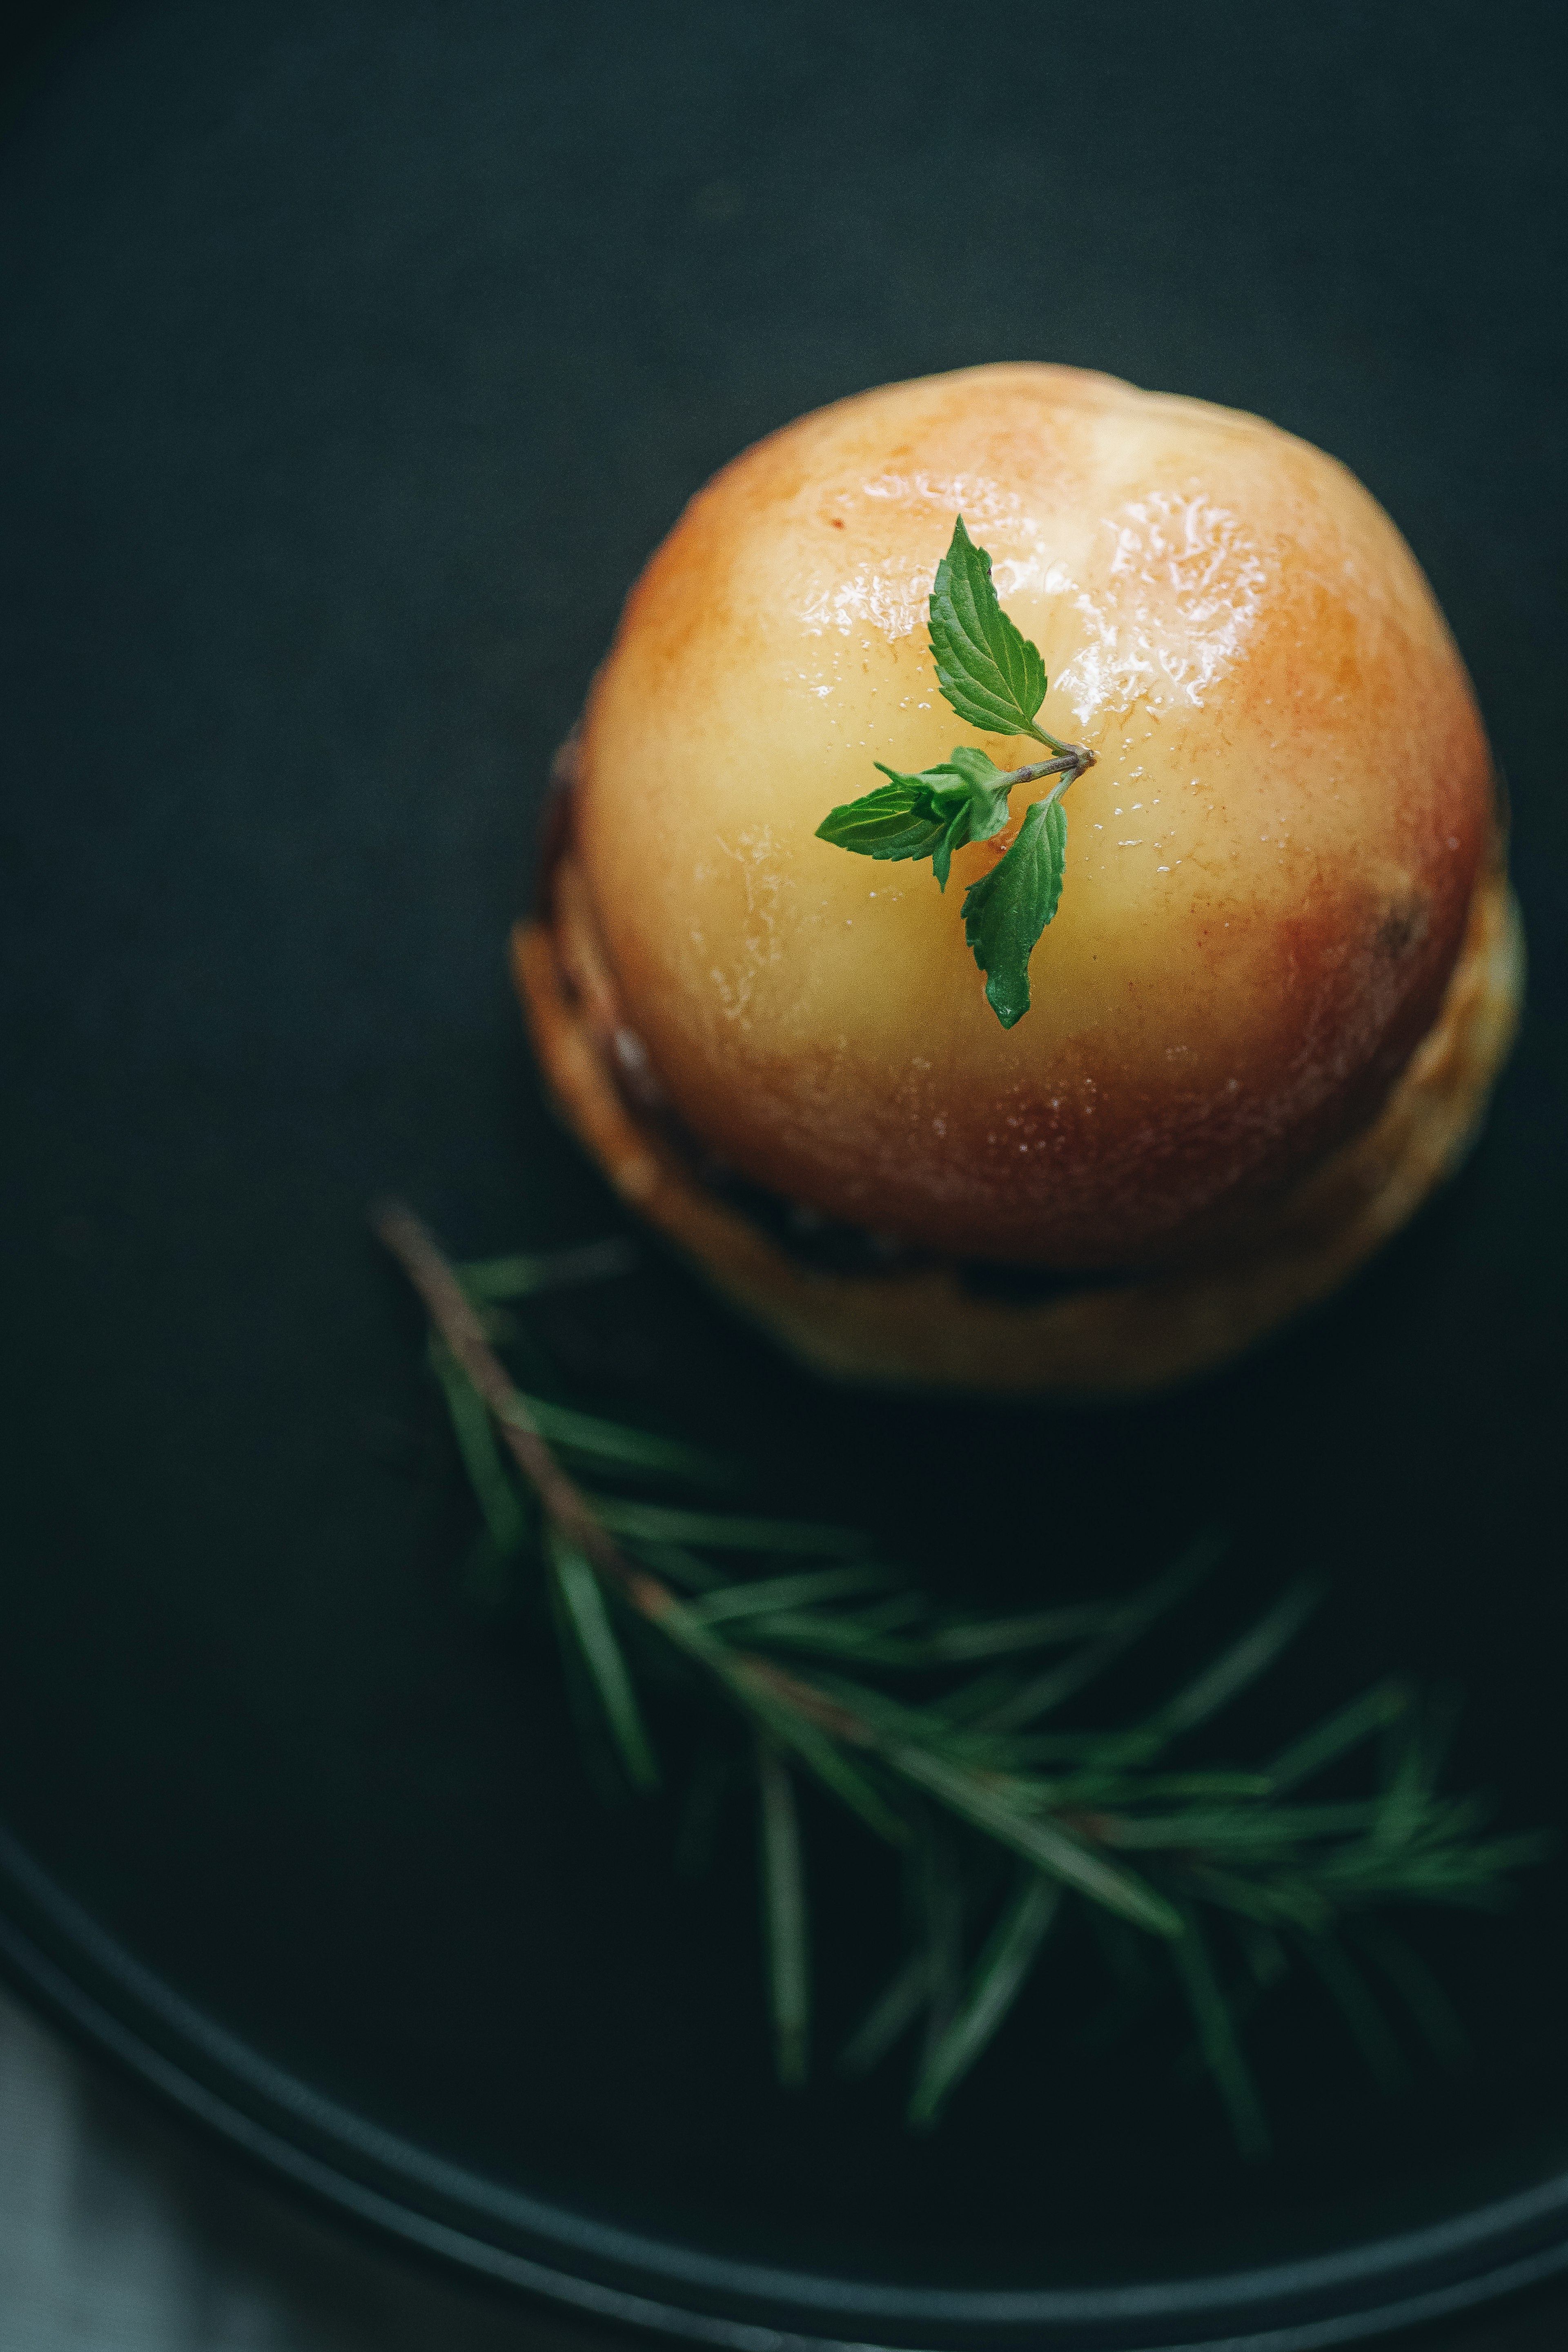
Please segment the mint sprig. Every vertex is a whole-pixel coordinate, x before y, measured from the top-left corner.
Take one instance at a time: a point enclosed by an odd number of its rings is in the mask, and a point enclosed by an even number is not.
[[[956,849],[994,837],[1007,824],[1012,787],[1051,775],[1061,778],[1049,795],[1028,811],[1018,837],[992,871],[969,887],[963,906],[967,941],[987,980],[986,995],[1003,1027],[1010,1028],[1030,1006],[1028,960],[1058,908],[1065,872],[1066,823],[1060,795],[1097,756],[1085,746],[1061,743],[1035,722],[1049,684],[1040,652],[1001,609],[991,577],[991,557],[970,540],[960,513],[946,553],[937,567],[928,606],[928,635],[940,690],[959,717],[993,734],[1033,736],[1053,754],[1051,759],[1003,772],[977,747],[956,746],[946,763],[907,773],[874,761],[889,782],[829,813],[816,836],[857,854],[884,860],[930,860],[944,892]]]

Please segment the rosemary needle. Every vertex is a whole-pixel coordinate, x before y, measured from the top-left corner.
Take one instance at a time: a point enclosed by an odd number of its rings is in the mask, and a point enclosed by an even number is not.
[[[1148,1584],[1119,1601],[1007,1613],[938,1609],[857,1529],[732,1512],[626,1489],[633,1475],[696,1487],[734,1474],[704,1452],[518,1389],[502,1361],[496,1303],[624,1269],[622,1244],[454,1266],[410,1208],[388,1202],[373,1211],[373,1227],[419,1293],[432,1321],[431,1358],[495,1558],[538,1563],[580,1712],[592,1708],[600,1748],[635,1791],[655,1790],[661,1775],[637,1681],[661,1649],[717,1697],[741,1734],[733,1758],[706,1758],[705,1808],[734,1769],[748,1771],[756,1794],[764,1972],[779,2083],[798,2088],[810,2073],[810,1961],[804,1823],[795,1785],[801,1773],[907,1858],[909,1948],[839,2062],[847,2074],[866,2073],[920,2027],[909,2119],[928,2127],[1004,2024],[1071,1912],[1093,1919],[1122,1992],[1078,2040],[1082,2052],[1144,2021],[1167,1994],[1186,2000],[1198,2063],[1219,2096],[1244,2158],[1264,2155],[1271,2137],[1242,2039],[1246,2024],[1279,1985],[1309,1979],[1331,2000],[1375,2079],[1393,2089],[1407,2068],[1380,1992],[1445,2060],[1463,2052],[1463,2030],[1424,1961],[1382,1915],[1394,1903],[1495,1906],[1552,1841],[1537,1832],[1486,1836],[1486,1807],[1440,1795],[1436,1774],[1448,1725],[1400,1678],[1379,1682],[1251,1769],[1188,1767],[1170,1753],[1271,1667],[1323,1596],[1315,1583],[1295,1583],[1161,1706],[1096,1729],[1038,1727],[1113,1676],[1123,1657],[1211,1573],[1225,1543],[1210,1529]],[[1302,1802],[1294,1791],[1370,1752],[1375,1769],[1360,1790]],[[689,1868],[711,1843],[704,1829],[682,1840]],[[803,1657],[834,1660],[842,1672],[802,1673]],[[877,1675],[916,1679],[913,1694],[888,1689]],[[603,1474],[619,1482],[612,1493],[580,1482]]]

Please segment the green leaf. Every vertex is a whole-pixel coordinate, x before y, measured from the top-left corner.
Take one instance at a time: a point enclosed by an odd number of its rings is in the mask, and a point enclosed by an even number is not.
[[[1036,943],[1057,910],[1064,877],[1067,820],[1060,800],[1049,799],[1030,807],[1015,841],[998,865],[968,887],[962,908],[966,938],[978,967],[988,974],[985,993],[1003,1028],[1011,1028],[1030,1009],[1029,961]]]
[[[976,747],[955,746],[949,756],[948,770],[962,780],[966,793],[933,859],[934,872],[944,892],[949,877],[951,856],[957,847],[988,840],[1000,831],[1008,821],[1011,779],[1009,772],[1000,771],[984,751]]]
[[[1140,1773],[1135,1779],[1124,1774],[1104,1775],[1105,1786],[1094,1785],[1085,1795],[1084,1785],[1092,1776],[1075,1773],[1065,1784],[1064,1802],[1088,1802],[1090,1795],[1101,1806],[1172,1797],[1268,1797],[1273,1793],[1273,1784],[1266,1774],[1223,1771],[1197,1771],[1189,1773]]]
[[[1162,1616],[1182,1601],[1217,1567],[1228,1549],[1228,1538],[1218,1528],[1204,1529],[1155,1580],[1132,1593],[1115,1609],[1103,1633],[1061,1664],[1001,1697],[977,1716],[985,1729],[1009,1730],[1035,1722],[1078,1694],[1109,1668]],[[1068,1735],[1049,1744],[1062,1754],[1114,1754],[1113,1736],[1097,1735]],[[1128,1736],[1128,1748],[1135,1757],[1155,1753],[1161,1743],[1157,1736],[1142,1730]]]
[[[949,1821],[921,1807],[916,1811],[921,1829],[906,1866],[906,1896],[928,1963],[924,2027],[918,2069],[923,2068],[951,2023],[958,2007],[963,1979],[967,1889],[961,1854]]]
[[[942,1754],[950,1754],[957,1745],[951,1728],[941,1716],[923,1702],[913,1702],[858,1678],[836,1674],[819,1674],[814,1679],[814,1687],[840,1705],[880,1738],[911,1741]],[[966,1765],[971,1760],[965,1751],[960,1758]]]
[[[946,767],[965,783],[969,818],[968,840],[982,842],[1002,829],[1007,821],[1010,778],[1018,772],[1002,770],[978,747],[959,745],[952,749]]]
[[[909,1841],[908,1826],[859,1766],[852,1762],[830,1737],[800,1712],[759,1691],[754,1680],[739,1675],[732,1676],[732,1684],[752,1713],[765,1723],[781,1745],[789,1748],[816,1779],[887,1843],[900,1847]]]
[[[687,1604],[678,1603],[664,1607],[655,1622],[659,1632],[715,1675],[728,1689],[733,1698],[754,1720],[762,1724],[872,1830],[894,1846],[906,1843],[909,1833],[906,1824],[886,1801],[873,1782],[808,1715],[788,1701],[758,1670],[760,1662],[730,1651],[719,1631],[710,1630]]]
[[[1189,1873],[1207,1901],[1269,1927],[1292,1923],[1312,1932],[1325,1931],[1334,1921],[1334,1906],[1301,1877],[1281,1874],[1266,1879],[1249,1878],[1238,1871],[1224,1871],[1207,1862]]]
[[[532,1514],[526,1507],[497,1444],[489,1410],[446,1347],[433,1341],[429,1359],[442,1386],[464,1466],[498,1559],[504,1561],[517,1556],[524,1548],[530,1531]]]
[[[1233,1806],[1224,1810],[1189,1811],[1161,1816],[1106,1815],[1099,1833],[1103,1843],[1119,1851],[1183,1850],[1225,1853],[1285,1852],[1305,1843],[1333,1839],[1367,1829],[1375,1818],[1375,1803],[1364,1801],[1318,1807]]]
[[[931,1953],[923,1948],[910,1956],[874,2002],[841,2053],[837,2063],[840,2072],[853,2079],[871,2073],[916,2020],[929,1994],[933,1965]]]
[[[595,1496],[592,1499],[593,1515],[607,1530],[634,1542],[670,1543],[727,1550],[813,1556],[835,1556],[847,1561],[871,1549],[871,1538],[860,1531],[801,1521],[724,1516],[620,1497]]]
[[[830,1613],[824,1611],[791,1610],[748,1620],[745,1631],[748,1642],[768,1648],[845,1661],[857,1665],[894,1664],[908,1664],[910,1645],[887,1637],[864,1625],[852,1612]]]
[[[779,1578],[759,1579],[707,1592],[692,1605],[692,1613],[707,1624],[801,1608],[816,1602],[885,1590],[893,1579],[888,1570],[870,1564]]]
[[[933,1796],[957,1815],[1031,1862],[1047,1874],[1151,1933],[1175,1937],[1181,1936],[1180,1915],[1136,1874],[1109,1862],[1054,1822],[1017,1810],[994,1777],[967,1772],[913,1746],[889,1746],[883,1749],[886,1759],[900,1774]]]
[[[779,2084],[799,2088],[808,2074],[810,1983],[808,1920],[803,1861],[793,1784],[788,1769],[773,1742],[760,1734],[756,1741],[759,1804],[759,1837],[764,1937],[770,2009],[774,2026],[776,2069]]]
[[[959,716],[986,731],[1008,736],[1026,733],[1049,741],[1033,721],[1048,688],[1041,655],[1001,610],[991,577],[991,556],[970,541],[961,514],[957,517],[947,553],[938,565],[929,603],[928,637],[942,694]]]
[[[1281,1753],[1266,1769],[1274,1790],[1281,1791],[1316,1775],[1354,1747],[1409,1713],[1411,1696],[1407,1684],[1391,1677],[1337,1711]]]
[[[816,836],[852,852],[883,860],[918,859],[936,853],[956,818],[965,815],[963,802],[949,788],[958,782],[941,769],[905,775],[875,762],[892,781],[851,803],[835,807],[818,827]]]
[[[728,1572],[678,1544],[643,1540],[637,1544],[637,1557],[657,1575],[685,1591],[705,1594],[726,1588],[730,1580]]]
[[[465,1291],[475,1301],[518,1299],[581,1281],[606,1278],[629,1272],[640,1262],[638,1245],[629,1237],[613,1236],[601,1241],[545,1254],[518,1253],[487,1260],[467,1262],[454,1269]]]
[[[916,2125],[934,2125],[947,2097],[988,2046],[1021,1991],[1061,1903],[1061,1887],[1035,1870],[1027,1870],[973,1970],[956,2014],[927,2056],[911,2102],[908,2120]]]
[[[551,1570],[564,1614],[596,1688],[616,1749],[634,1787],[650,1791],[659,1787],[660,1775],[622,1654],[610,1622],[600,1583],[587,1559],[558,1535],[552,1535],[549,1547]]]
[[[930,856],[936,878],[945,891],[954,851],[968,843],[989,839],[1006,824],[1012,778],[977,747],[956,746],[947,761],[923,772],[904,773],[878,761],[873,763],[890,782],[856,800],[834,809],[818,828],[816,835],[847,850],[882,860],[917,860]]]
[[[1410,1839],[1424,1812],[1427,1795],[1425,1751],[1418,1723],[1406,1738],[1383,1801],[1375,1838],[1376,1844],[1385,1848],[1397,1847]]]
[[[1288,1590],[1259,1622],[1154,1715],[1150,1727],[1166,1738],[1175,1738],[1193,1728],[1220,1710],[1270,1666],[1298,1633],[1322,1598],[1322,1587],[1304,1579]]]
[[[936,1627],[920,1644],[929,1659],[955,1664],[1067,1643],[1100,1630],[1108,1621],[1113,1611],[1103,1604],[1090,1603],[1011,1616],[976,1617]]]
[[[550,1571],[547,1559],[544,1569],[550,1619],[554,1631],[580,1758],[600,1800],[608,1806],[618,1806],[628,1795],[628,1784],[619,1751],[610,1731],[598,1685],[587,1664],[576,1629],[566,1606],[559,1579]]]
[[[545,1439],[565,1452],[631,1469],[639,1468],[715,1486],[732,1486],[737,1482],[737,1466],[723,1458],[681,1442],[584,1412],[536,1395],[518,1391],[517,1407],[499,1417],[526,1427],[531,1423]]]

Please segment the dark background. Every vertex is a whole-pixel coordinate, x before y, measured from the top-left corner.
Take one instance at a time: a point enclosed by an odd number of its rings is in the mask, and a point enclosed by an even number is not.
[[[1266,2084],[1297,2121],[1266,2178],[1239,2179],[1212,2113],[1125,2074],[1021,2160],[1016,2080],[1050,2081],[1054,2019],[1021,2020],[930,2153],[893,2130],[894,2093],[779,2110],[767,2086],[743,1834],[699,1897],[672,1885],[665,1826],[600,1822],[582,1787],[548,1660],[464,1611],[448,1572],[463,1535],[405,1306],[361,1234],[368,1195],[402,1185],[465,1254],[604,1230],[615,1213],[534,1097],[501,967],[544,775],[638,564],[713,467],[779,421],[869,383],[994,358],[1051,357],[1260,411],[1343,457],[1393,512],[1448,610],[1511,787],[1532,963],[1531,1023],[1484,1150],[1458,1187],[1341,1307],[1247,1372],[1170,1406],[1111,1416],[904,1412],[830,1400],[770,1363],[664,1266],[546,1321],[576,1377],[597,1394],[747,1440],[784,1482],[879,1517],[939,1581],[968,1572],[980,1460],[990,1588],[1081,1590],[1135,1574],[1218,1509],[1240,1538],[1223,1613],[1301,1564],[1330,1567],[1335,1595],[1277,1705],[1295,1719],[1393,1663],[1463,1678],[1470,1696],[1455,1772],[1495,1788],[1511,1820],[1568,1819],[1559,1692],[1567,1615],[1556,1577],[1568,881],[1563,796],[1564,95],[1552,11],[1509,6],[484,6],[125,7],[54,22],[16,59],[1,169],[6,411],[5,1245],[16,1342],[0,1374],[13,1468],[0,1655],[0,1813],[77,1897],[182,1991],[329,2093],[483,2168],[744,2244],[1000,2275],[1030,2246],[1044,2179],[1080,2265],[1230,2258],[1416,2218],[1526,2175],[1568,2126],[1561,1870],[1542,1874],[1513,1924],[1434,1931],[1485,2051],[1473,2079],[1375,2107],[1331,2031],[1297,2017],[1265,2056]],[[828,2020],[851,2014],[883,1965],[887,1888],[821,1823]]]

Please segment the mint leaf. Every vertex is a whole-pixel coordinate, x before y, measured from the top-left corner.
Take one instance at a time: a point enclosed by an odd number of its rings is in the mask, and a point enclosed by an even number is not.
[[[941,842],[933,854],[933,871],[941,889],[945,894],[954,851],[962,846],[972,837],[970,833],[971,814],[967,805],[960,804],[953,815]]]
[[[934,854],[950,826],[954,813],[933,788],[937,772],[906,775],[883,768],[891,782],[832,810],[817,829],[817,836],[848,850],[880,859],[916,859]]]
[[[962,908],[967,943],[988,977],[985,993],[1003,1028],[1010,1028],[1030,1009],[1029,961],[1036,943],[1056,912],[1064,877],[1067,819],[1059,799],[1034,803],[1026,813],[1018,837],[998,864],[968,888]]]
[[[1060,743],[1035,723],[1048,684],[1041,655],[1001,610],[992,581],[990,554],[971,541],[960,513],[946,554],[937,566],[928,608],[928,635],[942,694],[961,718],[997,735],[1030,734],[1054,755],[1005,772],[977,747],[956,746],[945,763],[910,774],[875,761],[886,784],[829,813],[816,837],[876,859],[932,860],[934,874],[945,891],[956,848],[994,837],[1006,823],[1011,785],[1051,773],[1061,776],[1051,797],[1029,810],[1013,847],[964,897],[966,939],[987,978],[986,995],[1003,1027],[1011,1027],[1030,1007],[1028,966],[1034,945],[1056,911],[1064,876],[1066,824],[1058,796],[1097,756],[1085,746]]]
[[[929,603],[928,634],[941,692],[958,715],[986,731],[1005,735],[1026,733],[1050,742],[1033,722],[1048,687],[1041,656],[1000,608],[991,577],[991,556],[970,541],[961,515],[957,517],[947,554],[938,565]]]
[[[991,838],[1007,822],[1013,773],[998,769],[987,753],[976,747],[958,746],[954,748],[942,772],[961,776],[968,793],[969,830],[966,838],[977,842]]]
[[[818,836],[853,852],[882,859],[932,859],[936,878],[945,891],[953,852],[968,842],[989,839],[1006,824],[1011,778],[977,747],[955,747],[949,761],[926,771],[908,774],[874,762],[890,782],[855,801],[834,809],[817,829]]]

